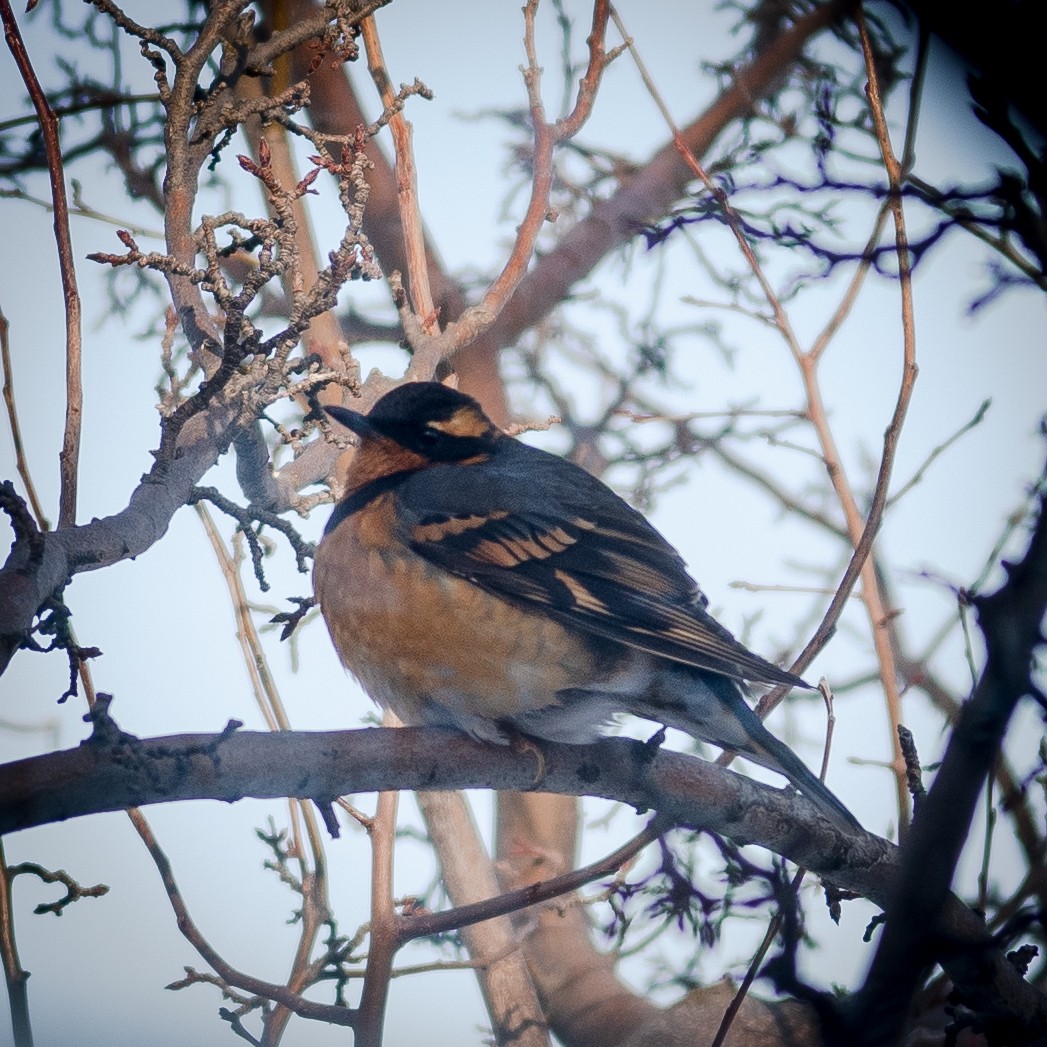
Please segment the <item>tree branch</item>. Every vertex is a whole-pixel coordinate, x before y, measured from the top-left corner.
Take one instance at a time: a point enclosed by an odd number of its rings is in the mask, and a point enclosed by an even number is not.
[[[692,178],[692,171],[679,155],[674,141],[666,143],[630,181],[609,199],[595,203],[590,215],[577,223],[520,282],[510,300],[481,340],[497,347],[510,345],[568,295],[570,288],[589,275],[602,259],[635,236],[640,229],[668,212]],[[757,101],[773,91],[786,67],[798,57],[810,39],[841,16],[849,5],[847,0],[830,0],[802,18],[739,71],[734,82],[705,112],[681,131],[681,139],[695,156],[702,157],[721,133],[733,121],[751,112]]]
[[[896,892],[888,900],[885,932],[864,987],[855,999],[852,1027],[859,1043],[888,1043],[897,1037],[909,999],[925,966],[955,948],[969,961],[975,958],[949,936],[934,916],[950,903],[949,886],[970,827],[975,805],[998,753],[1008,721],[1022,696],[1032,695],[1042,699],[1031,676],[1033,653],[1043,642],[1042,624],[1047,613],[1047,499],[1041,497],[1040,515],[1024,558],[1018,564],[1006,564],[1008,579],[996,593],[975,600],[987,649],[986,664],[972,697],[963,708],[932,787],[924,799],[904,852]],[[1046,1019],[1041,1009],[1028,1010],[1017,1001],[1012,1001],[995,1017],[1003,1041],[1020,1040],[1038,1019],[1041,1033]],[[970,1005],[982,1015],[993,1013],[992,1004],[975,996]]]
[[[35,615],[46,600],[61,590],[73,574],[86,570],[96,570],[143,553],[164,535],[175,512],[187,503],[194,487],[221,455],[230,441],[234,408],[224,406],[192,418],[180,434],[176,457],[164,466],[156,465],[132,493],[126,508],[112,516],[37,536],[35,543],[16,542],[4,566],[0,570],[0,674],[4,669],[31,629]]]
[[[8,0],[0,0],[0,12],[8,45],[18,67],[37,114],[49,172],[54,218],[54,228],[65,306],[66,350],[66,415],[62,449],[60,453],[61,486],[60,491],[59,528],[75,524],[83,398],[81,368],[81,310],[69,224],[69,213],[58,121],[32,66]]]
[[[721,834],[740,844],[761,845],[884,907],[902,874],[897,847],[868,833],[843,836],[801,796],[758,783],[692,757],[666,751],[653,752],[640,742],[608,738],[589,746],[541,744],[546,772],[539,783],[534,782],[534,758],[437,728],[370,729],[362,731],[254,733],[228,729],[220,735],[191,735],[139,740],[120,731],[111,720],[101,717],[101,728],[77,748],[0,766],[0,833],[89,814],[154,803],[206,798],[229,802],[246,797],[269,798],[292,796],[330,802],[341,794],[396,789],[498,788],[600,796],[646,810],[654,808],[679,825]],[[1047,1002],[995,947],[981,920],[953,896],[945,893],[933,941],[949,944],[940,961],[956,983],[984,1001],[996,1001],[1028,1027],[1047,1021]]]
[[[547,1022],[526,965],[519,938],[510,919],[496,910],[509,911],[498,905],[499,887],[493,866],[464,796],[458,792],[425,790],[416,795],[430,837],[439,858],[444,884],[455,908],[465,917],[487,904],[493,903],[487,919],[480,921],[464,920],[462,937],[472,960],[478,964],[477,978],[491,1022],[495,1043],[511,1047],[550,1047]],[[416,936],[415,918],[403,917],[400,924],[402,937]],[[514,906],[512,912],[527,906],[530,902]]]

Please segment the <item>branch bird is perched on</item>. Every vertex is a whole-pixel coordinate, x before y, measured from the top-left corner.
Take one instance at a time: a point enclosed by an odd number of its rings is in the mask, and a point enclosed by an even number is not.
[[[589,742],[615,714],[625,712],[683,730],[695,737],[737,752],[785,776],[834,823],[849,830],[859,825],[845,807],[784,743],[772,736],[746,703],[743,681],[809,687],[804,681],[750,652],[707,613],[705,598],[676,551],[643,517],[601,482],[570,462],[503,435],[472,398],[437,383],[406,383],[381,398],[368,415],[333,406],[327,413],[357,434],[360,443],[349,468],[345,495],[332,513],[315,558],[314,588],[337,651],[371,697],[409,724],[451,726],[485,740],[504,743],[515,733],[562,742]]]

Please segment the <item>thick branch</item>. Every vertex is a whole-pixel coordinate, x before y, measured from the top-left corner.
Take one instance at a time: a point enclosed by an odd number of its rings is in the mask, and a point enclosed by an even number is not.
[[[872,846],[879,859],[894,848],[870,835],[847,841],[800,795],[772,788],[682,754],[652,750],[625,739],[606,739],[589,747],[541,743],[545,774],[536,783],[534,758],[520,758],[512,749],[481,744],[455,732],[417,728],[324,732],[259,733],[229,730],[220,735],[183,735],[141,740],[123,733],[109,720],[109,728],[74,748],[0,766],[0,834],[88,814],[178,800],[295,797],[327,802],[349,793],[403,789],[494,788],[601,796],[646,809],[659,809],[678,822],[722,833],[739,842],[762,844],[817,872],[838,872],[849,849]]]
[[[226,448],[233,411],[228,408],[196,416],[181,432],[177,456],[161,470],[158,466],[133,491],[126,508],[110,517],[40,535],[36,544],[16,543],[0,573],[0,674],[4,669],[31,628],[35,614],[46,600],[60,591],[74,573],[96,569],[142,554],[164,535],[175,512],[187,502],[193,488]]]
[[[762,845],[883,907],[888,901],[901,872],[897,848],[869,833],[843,837],[799,795],[776,790],[691,757],[664,751],[654,753],[640,742],[610,738],[588,746],[542,744],[545,772],[539,784],[534,781],[535,761],[506,747],[488,746],[449,731],[413,728],[311,733],[298,732],[264,733],[227,731],[220,735],[194,735],[138,740],[109,726],[77,748],[0,766],[0,833],[88,814],[174,800],[297,797],[331,801],[341,794],[395,789],[500,788],[601,796],[643,809],[657,809],[680,825],[719,833],[741,843]],[[950,894],[940,911],[936,938],[950,947],[940,960],[955,982],[1001,1005],[1027,1027],[1047,1021],[1047,1000],[1028,985],[995,946],[979,918]]]
[[[595,946],[588,912],[580,905],[566,905],[555,909],[547,906],[528,914],[530,927],[522,943],[532,978],[551,1028],[562,1042],[573,1047],[607,1047],[607,1030],[614,1029],[614,1044],[649,1027],[665,1014],[646,996],[632,991],[616,976],[617,956]],[[530,793],[504,792],[498,795],[497,843],[499,876],[505,889],[525,889],[572,868],[577,862],[578,802],[574,797]],[[661,819],[653,819],[646,829],[665,829]]]
[[[463,926],[462,936],[472,960],[478,964],[477,977],[491,1021],[494,1043],[516,1047],[549,1047],[550,1042],[546,1022],[510,919],[505,916]],[[418,800],[430,838],[439,857],[443,880],[453,905],[471,907],[500,894],[491,859],[485,848],[465,797],[458,792],[426,790],[418,793]],[[402,927],[414,931],[410,924],[405,921]]]

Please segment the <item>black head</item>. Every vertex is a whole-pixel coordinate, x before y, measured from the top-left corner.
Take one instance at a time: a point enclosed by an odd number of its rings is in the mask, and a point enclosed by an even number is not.
[[[367,415],[339,407],[326,407],[327,413],[359,435],[363,444],[371,439],[386,438],[430,461],[457,461],[487,453],[503,435],[486,416],[477,401],[465,394],[436,382],[404,383],[379,399]]]

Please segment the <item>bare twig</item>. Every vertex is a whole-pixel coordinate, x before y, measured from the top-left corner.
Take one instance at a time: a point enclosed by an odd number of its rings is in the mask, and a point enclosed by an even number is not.
[[[618,52],[605,53],[604,41],[609,13],[609,0],[595,0],[591,34],[588,39],[589,59],[574,108],[566,117],[551,124],[547,122],[540,88],[541,70],[537,56],[534,27],[537,8],[536,0],[529,0],[524,7],[524,44],[527,62],[523,70],[533,134],[532,180],[529,200],[510,253],[500,273],[488,287],[479,303],[467,309],[444,333],[443,337],[426,340],[417,346],[407,377],[416,379],[432,376],[441,360],[470,344],[492,327],[524,277],[540,232],[546,222],[554,219],[549,206],[553,174],[552,156],[556,145],[576,134],[590,114],[597,86],[606,66]],[[413,327],[401,307],[400,314],[410,339]]]
[[[746,973],[722,1019],[716,1035],[709,1047],[721,1047],[747,996],[771,945],[778,936],[785,918],[785,911],[780,903],[770,920],[764,936],[748,965]],[[833,708],[833,692],[824,677],[818,685],[826,706],[827,714],[820,779],[824,782],[827,776],[835,723]],[[807,870],[799,866],[790,884],[788,892],[788,904],[795,904]]]
[[[675,123],[633,44],[629,48],[669,127],[677,153],[716,200],[769,307],[776,327],[801,371],[807,403],[807,415],[817,434],[824,462],[843,509],[854,551],[847,569],[819,627],[793,665],[793,670],[801,673],[832,634],[855,582],[862,577],[862,598],[868,610],[893,729],[899,721],[897,686],[892,653],[885,631],[888,614],[879,594],[869,553],[885,507],[895,448],[915,380],[914,343],[907,245],[904,238],[904,220],[900,213],[900,198],[894,200],[899,254],[906,257],[899,263],[902,271],[903,319],[905,326],[905,357],[898,402],[884,438],[884,448],[870,510],[864,519],[844,470],[830,426],[817,377],[817,366],[829,338],[838,328],[847,309],[852,305],[866,270],[859,268],[832,320],[810,351],[803,350],[780,300],[757,257],[725,190],[711,179]],[[904,765],[895,741],[895,766],[900,819],[906,823],[908,794],[904,787]],[[764,717],[783,699],[786,689],[776,688],[761,699],[757,710]],[[889,154],[889,139],[881,140],[881,149]],[[732,757],[726,753],[720,760],[727,763]],[[873,234],[878,235],[882,212]],[[624,26],[616,19],[620,31],[625,34]],[[878,94],[870,102],[878,104]]]
[[[980,424],[984,419],[991,405],[991,401],[987,399],[983,401],[973,416],[959,428],[931,450],[909,480],[900,486],[889,498],[887,504],[888,509],[894,505],[914,487],[922,481],[931,465],[946,451],[964,435]]]
[[[901,717],[894,651],[890,641],[888,609],[884,603],[873,563],[868,556],[885,507],[895,454],[917,375],[911,265],[901,193],[902,167],[893,153],[881,99],[875,59],[860,6],[856,11],[869,82],[867,91],[877,139],[892,193],[890,203],[894,222],[896,250],[898,259],[903,345],[902,375],[894,412],[884,434],[883,449],[872,501],[848,574],[853,566],[861,545],[866,544],[861,564],[862,594],[870,618],[893,737],[896,794],[901,830],[908,821],[909,801],[904,760],[901,754],[897,732]],[[910,126],[916,121],[919,97],[917,93],[912,99],[909,118]],[[852,541],[856,529],[852,526]]]
[[[127,811],[134,827],[139,834],[158,870],[181,933],[227,985],[281,1004],[298,1015],[340,1026],[353,1026],[356,1012],[350,1008],[319,1003],[309,1000],[285,986],[267,982],[241,972],[226,962],[210,944],[193,921],[176,882],[170,862],[145,819],[137,809]]]
[[[731,1028],[760,970],[768,951],[780,932],[785,918],[783,910],[780,905],[769,921],[765,934],[750,961],[745,974],[724,1014],[710,1047],[722,1047]],[[798,868],[789,886],[789,893],[792,899],[797,898],[807,869]]]
[[[83,887],[62,869],[53,871],[31,862],[24,862],[7,869],[10,877],[27,874],[36,876],[44,883],[60,883],[66,890],[66,894],[54,902],[40,903],[33,911],[38,915],[49,913],[60,915],[65,908],[82,898],[103,896],[109,892],[109,887],[101,883],[91,887]]]
[[[0,838],[0,958],[3,962],[11,1020],[14,1047],[33,1047],[33,1038],[27,987],[29,972],[22,968],[16,943],[12,891],[13,880],[7,865],[2,838]]]
[[[48,530],[50,526],[37,495],[25,453],[17,413],[14,389],[14,378],[9,343],[9,321],[0,309],[0,361],[3,371],[3,397],[8,415],[16,461],[16,468],[24,486],[37,525],[40,530]]]
[[[320,275],[317,251],[308,216],[300,198],[291,204],[295,215],[293,242],[296,271],[283,273],[281,279],[286,300],[292,302],[303,295],[304,289],[314,287]],[[257,160],[262,137],[267,142],[276,179],[281,185],[292,186],[299,182],[293,153],[289,146],[287,129],[284,125],[274,122],[258,124],[255,120],[242,121],[242,130],[251,144]],[[338,368],[341,363],[338,352],[340,332],[337,322],[330,312],[324,312],[311,319],[305,336],[306,348],[320,357],[326,367]],[[256,77],[241,77],[235,85],[239,97],[261,100],[264,81]],[[282,59],[277,65],[279,87],[288,87],[287,59]],[[321,401],[326,401],[331,394],[321,391]],[[329,402],[337,402],[340,397],[334,395]],[[270,206],[270,218],[277,217]]]
[[[354,1027],[356,1044],[360,1047],[380,1047],[392,966],[397,947],[397,931],[393,889],[393,868],[397,810],[399,794],[395,792],[381,792],[378,798],[376,814],[367,827],[372,850],[371,875],[370,942],[358,1014]]]
[[[400,918],[400,939],[402,943],[419,938],[441,933],[518,911],[575,891],[594,880],[615,873],[672,826],[668,820],[656,816],[641,832],[606,856],[582,868],[505,893],[484,901],[456,907],[445,912],[420,914],[412,913]]]
[[[299,888],[302,898],[300,933],[288,979],[288,986],[293,992],[303,993],[315,980],[316,972],[309,960],[321,929],[330,914],[327,886],[327,864],[323,841],[312,805],[293,798],[287,798],[293,843],[292,851],[299,865]],[[214,551],[227,586],[237,623],[237,637],[258,707],[270,731],[289,730],[291,726],[254,623],[236,564],[230,556],[206,507],[198,502],[195,507]],[[293,1011],[279,1003],[265,1018],[266,1043],[277,1043]]]
[[[76,513],[83,393],[81,371],[81,311],[69,225],[69,212],[57,118],[36,75],[17,26],[9,0],[0,0],[0,12],[7,42],[37,113],[48,167],[54,211],[54,228],[64,296],[66,337],[66,414],[62,449],[60,453],[61,488],[58,527],[68,527],[75,523]]]
[[[402,112],[395,108],[396,94],[387,71],[374,16],[370,15],[360,23],[367,56],[368,67],[384,106],[391,112],[389,123],[394,143],[397,192],[408,268],[409,287],[415,314],[421,318],[423,327],[430,331],[436,327],[438,320],[430,287],[424,235],[418,202],[416,173],[412,143],[412,129]]]

